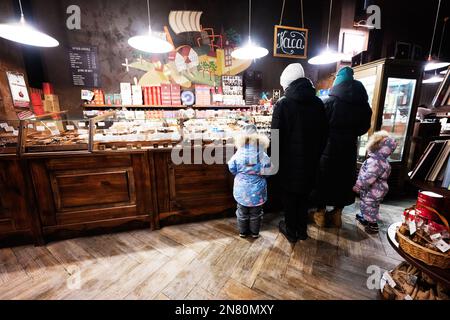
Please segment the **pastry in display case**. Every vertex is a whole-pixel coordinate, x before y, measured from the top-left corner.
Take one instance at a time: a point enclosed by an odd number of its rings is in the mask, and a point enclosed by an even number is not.
[[[16,154],[18,149],[19,141],[19,134],[20,120],[0,120],[0,154]]]
[[[24,120],[22,123],[23,132],[21,151],[23,153],[46,152],[71,151],[88,151],[89,135],[89,122],[85,120]]]
[[[170,147],[175,145],[181,140],[180,127],[177,119],[173,118],[147,119],[128,119],[121,117],[121,114],[117,112],[112,112],[95,118],[91,120],[92,132],[92,151],[119,150],[137,150],[162,147]]]

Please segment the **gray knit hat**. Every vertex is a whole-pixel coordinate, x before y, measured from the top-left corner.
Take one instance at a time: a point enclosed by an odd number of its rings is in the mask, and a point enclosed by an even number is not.
[[[244,134],[245,133],[247,135],[257,134],[258,133],[257,128],[254,124],[248,124],[243,127]]]

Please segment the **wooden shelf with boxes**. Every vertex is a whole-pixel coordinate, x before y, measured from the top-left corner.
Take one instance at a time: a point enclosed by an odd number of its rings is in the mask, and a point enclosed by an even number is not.
[[[123,108],[130,109],[184,109],[188,108],[201,109],[247,109],[255,106],[249,105],[209,105],[205,106],[199,105],[188,106],[184,105],[109,105],[103,104],[99,105],[93,104],[84,104],[81,106],[85,109],[119,109]]]

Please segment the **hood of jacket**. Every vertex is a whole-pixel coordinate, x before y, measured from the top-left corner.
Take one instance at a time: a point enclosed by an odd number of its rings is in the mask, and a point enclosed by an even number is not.
[[[345,81],[331,88],[329,96],[332,97],[336,97],[341,100],[350,103],[364,103],[368,102],[368,95],[366,90],[361,82],[356,80],[348,80],[350,81]]]
[[[379,146],[380,146],[379,149],[373,152],[369,152],[369,156],[373,156],[373,155],[385,158],[387,159],[394,152],[398,145],[398,144],[395,139],[391,138],[386,138],[381,142]]]
[[[299,78],[291,83],[288,87],[285,92],[285,97],[288,98],[298,101],[306,101],[310,100],[314,97],[316,96],[316,91],[310,79],[306,78]]]

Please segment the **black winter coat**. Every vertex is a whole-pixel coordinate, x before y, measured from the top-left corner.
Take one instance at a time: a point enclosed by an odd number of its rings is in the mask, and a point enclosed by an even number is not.
[[[325,102],[325,110],[329,124],[329,138],[325,149],[321,157],[317,186],[313,194],[313,198],[317,204],[343,207],[355,203],[355,195],[352,190],[356,181],[357,147],[357,141],[359,136],[363,135],[370,129],[372,112],[371,108],[368,102],[368,96],[364,87],[361,82],[354,80],[346,81],[332,88],[330,92],[330,96]]]
[[[286,90],[284,96],[276,104],[274,108],[272,124],[272,129],[278,129],[280,136],[280,165],[277,177],[281,187],[284,191],[306,195],[309,195],[313,188],[320,157],[326,142],[327,134],[327,122],[325,114],[323,102],[316,96],[314,87],[309,79],[305,78],[300,78],[292,83]],[[273,145],[276,142],[272,140],[272,151],[274,150]]]

